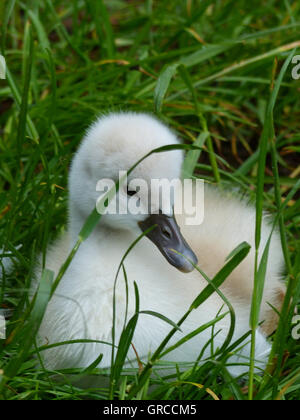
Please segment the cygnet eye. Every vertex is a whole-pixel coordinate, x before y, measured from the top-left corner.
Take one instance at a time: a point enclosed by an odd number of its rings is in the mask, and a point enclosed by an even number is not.
[[[127,195],[130,196],[134,196],[137,192],[138,191],[132,190],[127,187]]]

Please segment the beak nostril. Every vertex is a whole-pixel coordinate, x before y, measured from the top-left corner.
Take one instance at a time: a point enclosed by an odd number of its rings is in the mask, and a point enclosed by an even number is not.
[[[167,239],[171,239],[172,235],[170,231],[168,229],[164,228],[162,229],[162,233]]]
[[[189,262],[188,259],[197,264],[197,258],[181,234],[180,229],[174,217],[171,217],[161,213],[159,214],[152,214],[144,221],[139,223],[141,229],[144,233],[150,226],[154,228],[146,235],[158,248],[169,263],[181,271],[185,273],[191,272],[194,268],[194,265]]]

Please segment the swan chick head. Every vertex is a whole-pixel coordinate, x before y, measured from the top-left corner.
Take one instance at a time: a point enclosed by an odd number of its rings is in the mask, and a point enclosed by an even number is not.
[[[100,183],[111,181],[115,185],[120,181],[121,177],[141,159],[155,149],[165,146],[181,144],[175,134],[167,127],[155,118],[147,114],[127,113],[113,113],[101,117],[94,122],[88,130],[73,160],[69,178],[70,200],[70,216],[71,228],[79,231],[85,220],[93,210],[99,199]],[[183,154],[181,150],[172,150],[164,152],[152,154],[140,163],[126,178],[126,182],[121,183],[115,198],[109,205],[110,210],[102,216],[99,228],[104,227],[115,230],[129,230],[137,234],[147,230],[153,225],[153,230],[147,235],[158,247],[167,260],[173,265],[182,271],[187,272],[193,270],[193,266],[188,260],[197,263],[196,256],[187,244],[181,234],[173,214],[174,193],[167,197],[161,196],[160,191],[152,188],[153,180],[165,180],[172,182],[180,179]],[[170,204],[165,206],[165,201]]]

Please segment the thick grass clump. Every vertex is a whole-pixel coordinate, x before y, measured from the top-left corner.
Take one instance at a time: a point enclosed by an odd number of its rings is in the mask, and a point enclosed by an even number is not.
[[[223,399],[300,400],[300,341],[292,337],[294,312],[300,301],[300,197],[299,193],[300,87],[294,71],[293,57],[300,53],[299,20],[300,2],[230,0],[226,1],[186,0],[161,1],[89,0],[59,0],[31,1],[8,0],[0,5],[1,38],[0,47],[7,64],[6,79],[0,81],[0,275],[0,309],[8,318],[6,340],[0,340],[0,396],[4,399],[195,399]],[[273,344],[268,370],[260,376],[254,375],[254,361],[250,361],[247,382],[233,379],[223,366],[228,356],[241,343],[225,343],[210,360],[186,370],[179,364],[177,375],[166,380],[163,371],[151,376],[152,366],[159,364],[159,357],[168,351],[168,341],[178,324],[145,366],[141,365],[140,373],[121,371],[139,313],[139,291],[136,289],[136,316],[130,320],[115,355],[116,362],[110,376],[109,386],[98,389],[81,389],[72,384],[53,381],[51,372],[36,366],[36,358],[43,349],[37,349],[35,337],[47,304],[74,253],[99,220],[94,214],[88,219],[75,248],[55,280],[51,272],[44,270],[40,288],[33,302],[29,301],[28,292],[37,255],[42,251],[45,260],[47,244],[65,230],[66,223],[67,179],[69,164],[86,128],[99,113],[122,109],[153,112],[180,134],[186,145],[185,176],[199,177],[223,187],[238,188],[257,204],[256,244],[259,248],[263,210],[267,210],[274,214],[274,226],[280,230],[283,251],[286,263],[285,277],[287,292],[277,332],[270,339]],[[254,343],[268,254],[268,244],[262,259],[257,258],[252,309],[249,324],[249,339]],[[213,279],[208,279],[208,287],[191,306],[191,311],[215,292],[234,268],[245,258],[249,249],[244,243],[231,257],[222,271]],[[67,373],[98,375],[97,361],[84,371],[77,368]],[[2,257],[13,255],[13,271],[5,274]],[[224,296],[224,305],[228,307],[234,328],[234,312]]]

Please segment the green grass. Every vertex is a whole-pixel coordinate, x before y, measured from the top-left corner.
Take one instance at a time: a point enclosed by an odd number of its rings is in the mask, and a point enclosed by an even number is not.
[[[289,1],[222,1],[178,0],[168,1],[82,0],[26,1],[8,0],[0,4],[1,39],[0,46],[7,63],[6,80],[0,80],[0,245],[5,256],[9,250],[14,256],[14,272],[3,277],[0,287],[0,307],[10,312],[6,341],[0,340],[0,394],[3,399],[105,399],[112,396],[122,399],[212,399],[215,394],[221,399],[300,399],[300,342],[291,337],[293,312],[300,301],[300,197],[299,192],[300,82],[292,79],[292,56],[300,53],[300,3]],[[120,364],[114,367],[109,388],[82,390],[73,385],[54,382],[49,372],[35,366],[35,334],[51,293],[51,273],[45,271],[39,292],[33,304],[28,301],[28,291],[37,255],[42,251],[44,256],[48,242],[64,231],[66,223],[67,185],[68,166],[85,130],[98,113],[119,109],[153,112],[177,131],[187,145],[193,144],[201,149],[188,150],[184,170],[188,176],[194,175],[230,188],[235,187],[249,195],[257,207],[256,245],[259,245],[262,210],[273,212],[280,231],[286,266],[286,279],[288,291],[277,332],[271,339],[273,343],[271,367],[261,376],[256,376],[250,363],[249,385],[232,379],[223,366],[229,352],[240,345],[218,349],[213,360],[184,372],[179,366],[178,375],[168,382],[161,376],[150,376],[152,366],[167,349],[168,336],[138,377],[134,371],[120,377]],[[231,256],[228,263],[215,279],[207,279],[210,284],[194,305],[198,305],[224,281],[233,267],[242,261],[248,247],[244,245]],[[252,327],[256,326],[268,250],[266,247],[264,260],[256,262],[254,297],[250,322]],[[116,356],[121,365],[130,342],[125,338],[131,334],[139,314],[137,290],[136,317],[130,321]],[[96,220],[91,216],[77,245],[87,237]],[[96,364],[88,368],[87,373],[97,374]],[[231,312],[230,304],[224,296],[224,303]],[[73,369],[73,374],[80,376],[82,371]]]

